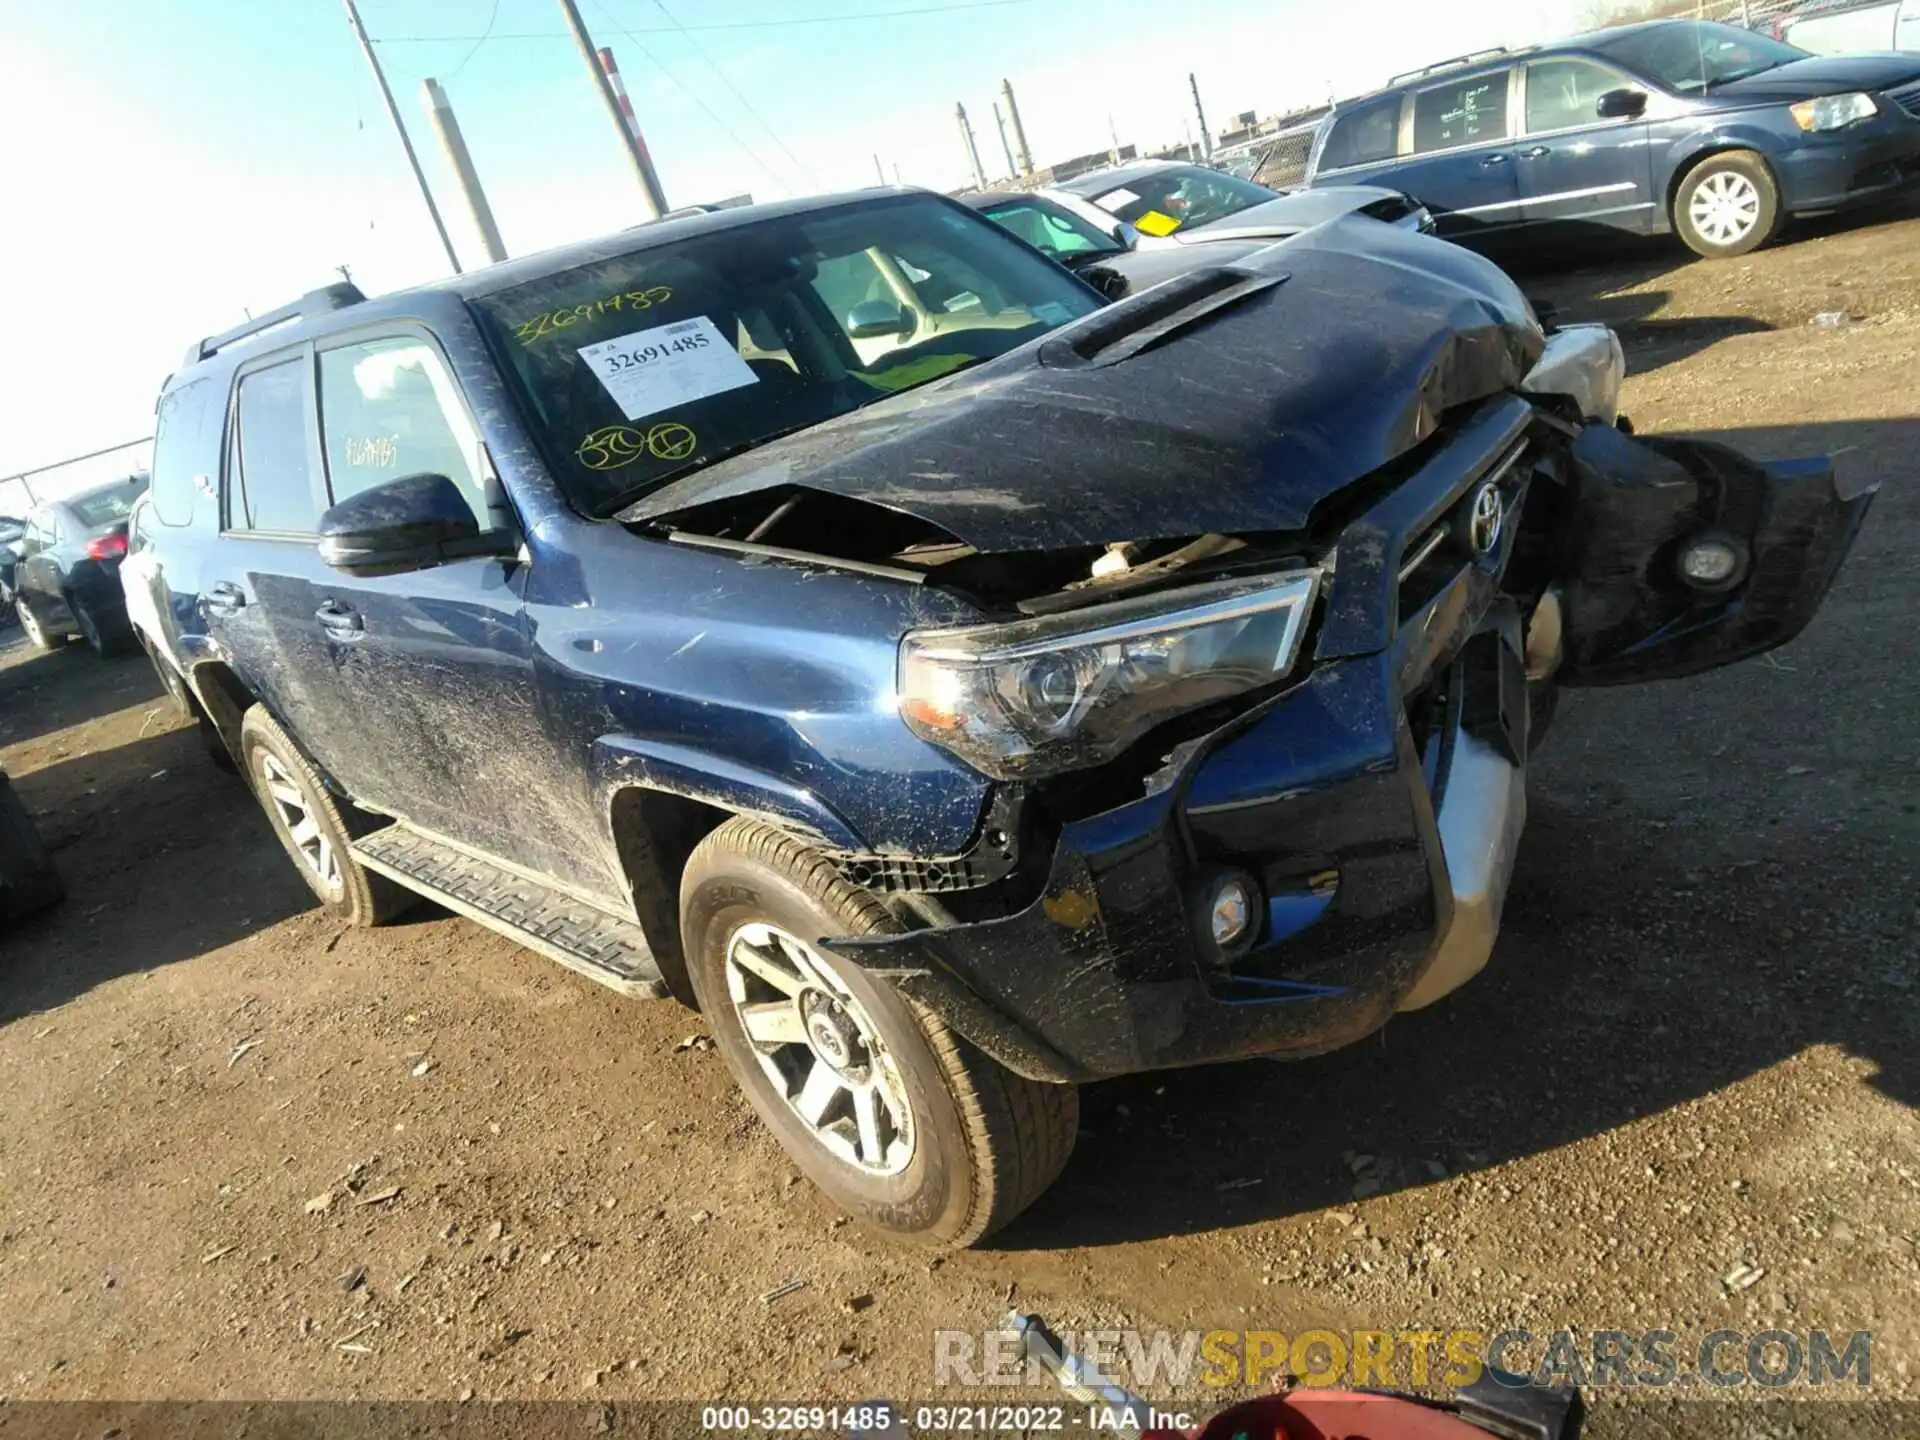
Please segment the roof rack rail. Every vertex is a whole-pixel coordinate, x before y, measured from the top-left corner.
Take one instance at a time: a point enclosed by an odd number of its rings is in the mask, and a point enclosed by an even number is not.
[[[298,300],[249,320],[241,325],[199,341],[189,348],[186,365],[196,364],[243,339],[283,325],[346,308],[363,302],[366,298],[362,291],[350,281],[340,281],[302,295]]]
[[[1469,53],[1443,60],[1422,68],[1394,76],[1387,82],[1389,86],[1397,85],[1409,80],[1419,79],[1439,72],[1495,59],[1515,52],[1508,47],[1501,46]]]

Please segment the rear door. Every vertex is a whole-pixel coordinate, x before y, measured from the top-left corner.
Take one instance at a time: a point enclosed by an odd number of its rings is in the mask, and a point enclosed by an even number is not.
[[[1413,91],[1402,125],[1402,151],[1410,157],[1392,172],[1392,183],[1429,207],[1440,235],[1460,240],[1521,222],[1521,205],[1512,140],[1517,69],[1510,68],[1435,81]]]
[[[1597,112],[1599,97],[1611,91],[1642,88],[1622,73],[1586,56],[1566,55],[1534,60],[1524,67],[1521,89],[1522,136],[1516,143],[1516,167],[1526,223],[1582,222],[1635,231],[1649,230],[1655,211],[1648,121],[1600,118]]]
[[[226,660],[312,757],[330,769],[332,740],[341,698],[325,652],[311,631],[317,557],[316,524],[323,506],[310,408],[311,349],[307,346],[252,362],[239,371],[233,390],[221,482],[222,531],[201,571],[198,605],[212,651]]]

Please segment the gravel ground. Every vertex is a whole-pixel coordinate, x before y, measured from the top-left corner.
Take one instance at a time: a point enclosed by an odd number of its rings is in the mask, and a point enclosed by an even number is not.
[[[1579,270],[1526,275],[1564,318],[1614,322],[1629,345],[1628,408],[1643,430],[1710,434],[1765,456],[1834,450],[1849,481],[1887,483],[1838,588],[1806,636],[1773,656],[1688,682],[1568,695],[1533,778],[1529,829],[1494,963],[1472,986],[1351,1050],[1301,1065],[1246,1064],[1093,1086],[1075,1159],[1058,1187],[989,1250],[934,1260],[848,1226],[804,1183],[752,1118],[691,1015],[665,1002],[630,1003],[431,907],[383,932],[343,932],[315,911],[249,798],[165,712],[144,661],[28,653],[14,630],[0,662],[0,755],[54,846],[73,893],[63,909],[0,940],[0,1394],[10,1398],[841,1399],[930,1396],[933,1328],[981,1328],[1015,1298],[1067,1327],[1674,1329],[1686,1345],[1714,1328],[1873,1331],[1872,1397],[1920,1401],[1920,1008],[1915,1002],[1920,780],[1912,635],[1920,506],[1909,484],[1920,442],[1920,218],[1894,216],[1803,235],[1742,261],[1687,265],[1667,246],[1609,252]],[[1687,1435],[1749,1407],[1645,1404],[1643,1391],[1600,1394],[1590,1434]],[[1920,1431],[1918,1407],[1880,1413],[1889,1434]]]

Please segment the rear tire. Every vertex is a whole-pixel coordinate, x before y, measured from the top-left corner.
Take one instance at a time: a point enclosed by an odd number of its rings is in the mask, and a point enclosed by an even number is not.
[[[1738,150],[1712,154],[1687,173],[1675,191],[1671,215],[1674,230],[1695,253],[1707,258],[1727,258],[1747,254],[1773,239],[1783,221],[1777,185],[1765,160],[1754,151]]]
[[[69,607],[82,636],[98,656],[109,658],[123,654],[131,646],[133,637],[130,624],[121,617],[98,614],[85,602],[75,598],[69,601]]]
[[[820,936],[897,933],[900,924],[872,894],[845,881],[825,858],[771,825],[736,817],[703,838],[688,860],[681,887],[682,938],[693,988],[733,1076],[787,1153],[829,1197],[863,1223],[900,1239],[943,1248],[967,1247],[1005,1225],[1041,1194],[1063,1170],[1078,1129],[1078,1096],[1074,1087],[1034,1082],[1001,1067],[900,992],[817,944]]]
[[[65,895],[64,885],[27,810],[4,773],[0,773],[0,922],[11,923],[58,903]]]
[[[52,638],[42,627],[27,600],[23,596],[16,599],[15,606],[23,631],[30,644],[39,651],[50,652],[58,648],[62,641]]]
[[[363,927],[382,925],[416,903],[419,896],[385,877],[364,869],[353,857],[350,847],[353,831],[316,770],[262,705],[255,703],[241,719],[240,748],[246,776],[284,849],[323,906],[343,923]]]

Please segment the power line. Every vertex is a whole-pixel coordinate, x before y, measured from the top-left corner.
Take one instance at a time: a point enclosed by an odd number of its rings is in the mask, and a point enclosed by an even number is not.
[[[801,174],[817,187],[822,183],[812,169],[794,153],[779,133],[764,118],[749,100],[733,83],[710,54],[667,7],[663,0],[651,0],[652,5],[679,31],[686,42],[703,61],[746,112],[768,134]]]
[[[697,92],[685,85],[669,67],[665,66],[637,34],[623,26],[601,0],[594,0],[595,7],[615,29],[632,42],[646,60],[700,109],[714,125],[723,132],[776,183],[790,190],[788,182],[710,108]]]
[[[798,16],[752,21],[714,22],[646,28],[623,32],[634,38],[640,35],[661,35],[691,32],[732,31],[898,19],[1030,4],[1034,0],[957,0],[949,3],[907,10],[868,11],[817,16]],[[443,43],[486,40],[552,40],[570,38],[563,32],[537,31],[476,35],[399,35],[382,37],[375,43],[388,44]]]
[[[500,0],[493,0],[488,20],[481,36],[474,40],[473,45],[445,78],[448,82],[456,78],[492,35],[499,14]]]

